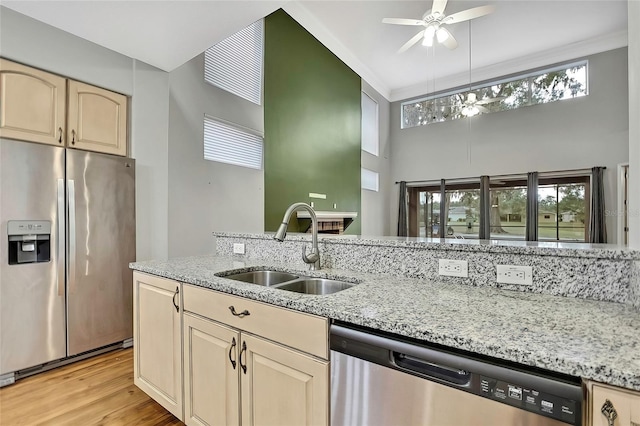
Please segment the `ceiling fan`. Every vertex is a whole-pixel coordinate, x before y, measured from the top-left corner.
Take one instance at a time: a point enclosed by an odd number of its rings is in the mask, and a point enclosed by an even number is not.
[[[433,46],[434,38],[446,47],[450,49],[455,49],[458,45],[457,41],[445,26],[473,19],[489,14],[495,10],[495,6],[491,5],[482,6],[469,9],[447,16],[444,12],[448,0],[433,0],[433,4],[432,9],[427,11],[421,19],[389,18],[384,18],[381,22],[389,24],[417,26],[425,27],[400,48],[398,53],[402,53],[407,50],[415,44],[421,39],[423,39],[422,44],[426,46]]]
[[[480,113],[480,112],[489,114],[490,110],[483,106],[490,103],[499,101],[506,98],[504,96],[479,100],[477,100],[477,95],[471,92],[467,94],[467,99],[463,103],[461,111],[460,111],[463,116],[468,117],[474,116]]]

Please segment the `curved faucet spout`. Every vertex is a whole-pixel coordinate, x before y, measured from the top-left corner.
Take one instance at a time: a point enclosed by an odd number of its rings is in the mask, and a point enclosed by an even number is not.
[[[318,245],[318,239],[317,235],[318,231],[318,223],[316,214],[312,207],[305,203],[299,202],[293,204],[288,207],[284,215],[282,222],[274,236],[275,239],[281,242],[286,238],[288,224],[293,213],[297,210],[303,209],[308,211],[311,217],[312,225],[312,250],[308,256],[304,247],[303,248],[303,261],[310,265],[310,270],[316,270],[320,269],[320,255]]]

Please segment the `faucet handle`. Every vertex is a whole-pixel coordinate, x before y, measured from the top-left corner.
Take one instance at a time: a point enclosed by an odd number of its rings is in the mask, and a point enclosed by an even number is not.
[[[318,253],[312,250],[312,252],[308,255],[307,256],[306,249],[306,244],[303,244],[302,251],[302,257],[304,262],[308,264],[313,264],[317,262],[318,262],[320,257]]]

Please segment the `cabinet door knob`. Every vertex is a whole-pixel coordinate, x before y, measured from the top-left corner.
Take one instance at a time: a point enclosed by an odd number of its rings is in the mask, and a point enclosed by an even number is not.
[[[613,405],[609,399],[606,399],[605,402],[601,408],[601,411],[603,415],[607,418],[609,426],[614,426],[614,422],[618,415]]]
[[[229,306],[229,308],[232,314],[241,318],[245,316],[249,316],[250,314],[250,312],[249,311],[245,309],[243,312],[237,313],[234,306]]]
[[[236,369],[236,361],[232,359],[232,353],[234,349],[236,346],[236,341],[235,336],[233,339],[232,337],[232,341],[231,348],[230,346],[228,357],[229,355],[229,359],[232,365],[234,370]]]

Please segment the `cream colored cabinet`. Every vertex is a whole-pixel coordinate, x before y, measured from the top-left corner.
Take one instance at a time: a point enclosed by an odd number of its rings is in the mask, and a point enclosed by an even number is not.
[[[240,333],[236,330],[185,312],[184,317],[184,369],[185,401],[185,424],[190,425],[239,425],[239,405],[238,348],[240,340]]]
[[[187,424],[234,424],[251,425],[328,425],[329,418],[328,319],[318,317],[194,286],[183,285],[185,327],[184,355],[185,361],[185,418]],[[234,394],[233,385],[239,386]],[[237,412],[233,412],[234,402]]]
[[[0,58],[0,137],[24,140],[55,145],[64,146],[65,113],[66,97],[66,79],[62,77]]]
[[[68,88],[68,146],[80,149],[125,156],[127,152],[127,100],[125,96],[97,87],[75,81],[69,79]]]
[[[134,284],[134,383],[152,398],[178,418],[183,420],[183,397],[182,334],[180,306],[180,298],[181,286],[178,282],[134,271]]]
[[[127,98],[123,95],[6,60],[0,58],[0,137],[43,143],[123,156],[127,156]]]
[[[587,426],[640,426],[640,392],[615,387],[590,381],[586,383],[587,391]]]
[[[241,360],[242,425],[328,425],[328,404],[329,382],[328,363],[311,357],[285,347],[251,335],[242,335]]]

